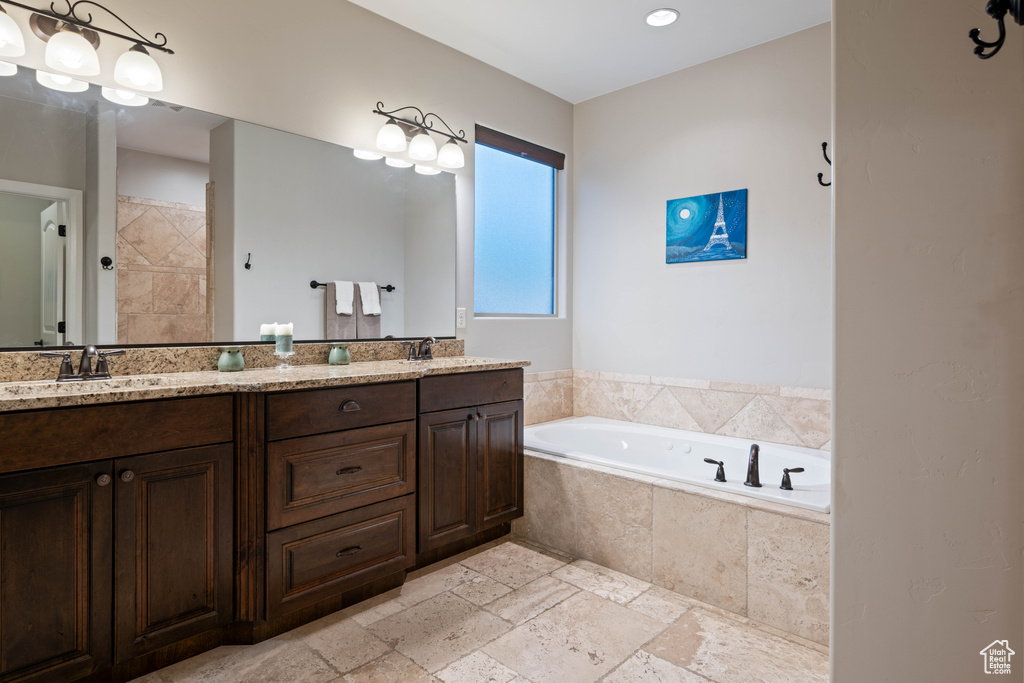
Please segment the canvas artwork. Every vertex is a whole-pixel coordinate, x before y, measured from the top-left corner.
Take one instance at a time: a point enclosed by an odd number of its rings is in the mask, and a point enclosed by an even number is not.
[[[666,263],[679,263],[746,258],[746,233],[747,189],[730,191],[667,201],[666,246]]]

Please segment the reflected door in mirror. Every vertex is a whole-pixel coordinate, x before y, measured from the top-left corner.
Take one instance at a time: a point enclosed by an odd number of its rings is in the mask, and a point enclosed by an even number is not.
[[[64,268],[65,252],[62,232],[63,218],[63,206],[58,202],[54,202],[40,214],[41,230],[41,320],[40,329],[42,346],[57,346],[63,343],[63,334],[60,330],[60,324],[63,320]]]

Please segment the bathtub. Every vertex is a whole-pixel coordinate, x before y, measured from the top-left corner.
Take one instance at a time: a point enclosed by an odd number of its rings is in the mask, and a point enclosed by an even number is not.
[[[831,469],[829,452],[786,445],[665,428],[595,417],[582,417],[531,426],[525,429],[525,448],[656,477],[678,481],[820,512],[829,512]],[[751,443],[758,443],[760,447],[759,465],[761,488],[744,486]],[[779,489],[784,468],[792,468],[803,467],[805,472],[791,474],[793,491]],[[715,482],[717,466],[703,462],[705,457],[724,462],[727,482]]]

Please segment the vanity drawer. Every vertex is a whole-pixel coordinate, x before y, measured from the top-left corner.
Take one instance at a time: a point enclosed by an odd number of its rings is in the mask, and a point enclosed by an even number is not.
[[[415,492],[416,424],[414,420],[402,422],[275,442],[268,445],[268,529],[277,529]]]
[[[0,471],[6,472],[179,449],[229,442],[233,440],[233,397],[229,395],[97,405],[0,414]]]
[[[433,412],[469,406],[523,399],[523,369],[514,369],[432,376],[425,377],[419,380],[419,412]]]
[[[267,617],[271,620],[358,586],[412,566],[415,562],[415,495],[409,495],[271,533],[267,537]]]
[[[267,402],[267,437],[270,441],[414,419],[416,410],[415,381],[403,381],[384,384],[341,387],[319,390],[268,394]]]

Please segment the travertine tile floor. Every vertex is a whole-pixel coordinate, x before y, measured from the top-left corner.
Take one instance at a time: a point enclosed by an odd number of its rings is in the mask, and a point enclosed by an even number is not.
[[[828,681],[828,649],[600,566],[507,537],[412,574],[402,587],[257,645],[219,648],[136,680],[147,683],[415,683],[419,682],[564,683],[615,682],[731,683]]]

